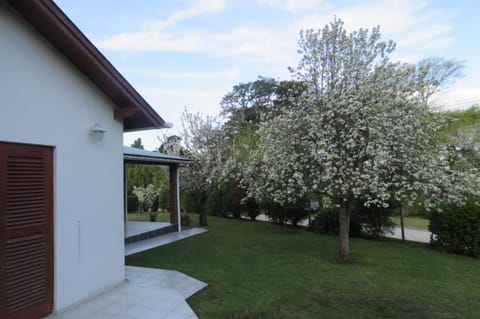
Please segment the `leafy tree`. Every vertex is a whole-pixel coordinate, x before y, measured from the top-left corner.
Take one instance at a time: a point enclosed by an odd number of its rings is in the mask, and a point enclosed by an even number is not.
[[[182,137],[176,135],[172,135],[170,136],[164,136],[164,141],[161,141],[161,144],[159,148],[159,152],[161,153],[174,155],[181,156],[186,156],[187,154],[184,147],[181,144]]]
[[[143,150],[144,148],[144,146],[143,146],[141,138],[137,138],[131,145],[131,147],[141,149]]]
[[[459,111],[451,111],[447,112],[447,116],[448,124],[442,132],[441,141],[448,145],[457,149],[465,161],[470,165],[480,169],[480,108],[477,104],[465,110]],[[464,169],[462,166],[460,169]]]
[[[256,81],[244,83],[240,83],[234,86],[231,92],[227,93],[222,99],[221,104],[223,114],[228,115],[229,120],[224,125],[224,129],[226,129],[228,134],[239,134],[245,126],[255,126],[261,122],[263,117],[274,114],[276,109],[281,107],[286,108],[295,107],[298,103],[300,97],[307,87],[304,83],[292,80],[286,81],[279,81],[272,78],[262,77],[260,75]]]
[[[415,66],[391,62],[389,58],[395,47],[395,43],[382,41],[378,26],[370,31],[363,29],[347,34],[341,20],[336,20],[318,31],[309,30],[300,32],[299,51],[302,57],[297,67],[291,69],[296,81],[307,84],[300,106],[287,110],[264,123],[260,124],[258,147],[251,155],[245,174],[244,182],[248,185],[250,194],[260,200],[271,198],[277,203],[287,207],[299,201],[312,192],[329,197],[335,206],[339,208],[340,262],[350,261],[349,232],[352,209],[356,200],[361,200],[365,206],[388,207],[391,200],[401,200],[409,203],[421,196],[429,194],[432,201],[448,193],[449,199],[454,199],[463,183],[454,183],[450,177],[451,167],[448,162],[449,150],[437,148],[435,135],[441,125],[441,117],[434,116],[422,99],[418,97],[417,84],[411,80],[416,72]]]
[[[419,97],[422,103],[427,104],[430,102],[430,98],[436,93],[454,83],[455,80],[463,76],[464,63],[451,59],[445,59],[437,57],[430,57],[417,63],[414,75],[414,80],[418,97]]]

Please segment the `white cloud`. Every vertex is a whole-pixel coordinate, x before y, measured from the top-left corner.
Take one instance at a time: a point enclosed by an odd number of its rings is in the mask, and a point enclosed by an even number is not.
[[[421,48],[426,50],[430,50],[441,49],[453,43],[454,41],[452,37],[448,37],[446,36],[444,37],[440,37],[435,39],[431,39],[427,42],[422,45]]]
[[[380,25],[382,36],[387,39],[392,39],[397,42],[399,47],[409,47],[422,43],[425,48],[445,46],[450,43],[446,41],[451,31],[451,27],[447,21],[435,22],[436,18],[443,14],[442,12],[429,8],[428,3],[422,3],[418,4],[412,0],[379,0],[340,9],[312,13],[304,16],[296,22],[297,29],[311,28],[316,29],[320,28],[333,19],[334,16],[343,20],[347,30],[356,30],[360,28],[371,28]],[[445,39],[439,42],[439,38]]]
[[[189,18],[203,14],[207,13],[218,12],[222,11],[225,7],[225,3],[224,0],[198,0],[196,4],[188,9],[175,12],[170,15],[167,20],[163,21],[157,21],[145,24],[144,26],[145,30],[156,31],[161,30],[172,27],[178,23]]]
[[[260,25],[238,26],[229,30],[212,32],[199,29],[195,30],[162,29],[171,21],[175,22],[198,13],[223,8],[223,2],[214,0],[210,6],[207,0],[201,1],[191,9],[172,14],[168,20],[157,25],[160,29],[153,28],[154,23],[140,31],[117,34],[107,39],[95,41],[100,48],[122,51],[153,51],[199,53],[216,57],[227,57],[243,59],[250,58],[264,60],[286,66],[296,62],[296,46],[299,30],[309,28],[321,28],[336,16],[344,21],[347,30],[355,30],[362,27],[369,28],[380,25],[382,34],[387,39],[397,40],[399,48],[417,48],[416,55],[422,55],[421,50],[439,49],[448,45],[452,42],[450,25],[447,19],[437,19],[445,14],[431,7],[425,1],[419,4],[413,0],[380,0],[334,10],[322,1],[299,1],[257,0],[258,3],[286,7],[296,4],[298,8],[321,5],[314,10],[310,10],[294,19],[270,26],[267,21],[262,21]]]
[[[157,136],[163,136],[163,134],[172,135],[174,134],[179,135],[182,129],[181,116],[186,107],[189,113],[200,113],[204,115],[216,115],[220,112],[219,103],[221,99],[231,88],[227,84],[223,87],[216,87],[210,90],[193,89],[191,87],[187,90],[183,88],[173,89],[164,89],[153,86],[135,86],[139,92],[166,122],[170,122],[174,125],[172,129],[168,129],[133,132],[124,134],[124,145],[130,145],[136,138],[141,137],[146,150],[153,150],[159,147]]]
[[[144,51],[180,52],[195,53],[202,53],[213,56],[222,57],[229,57],[238,56],[246,58],[251,57],[267,59],[275,59],[282,56],[285,49],[295,51],[296,37],[296,33],[289,30],[264,27],[239,27],[229,31],[216,33],[202,32],[192,32],[179,34],[147,31],[117,34],[108,39],[95,41],[100,48],[114,50],[131,52]]]
[[[266,5],[277,8],[287,11],[291,12],[295,12],[313,9],[326,5],[323,0],[257,0],[257,3],[261,5]]]
[[[157,78],[184,79],[199,79],[197,78],[206,79],[218,79],[237,78],[240,72],[239,68],[233,68],[225,70],[216,71],[196,72],[163,72],[158,70],[152,69],[146,69],[126,67],[119,68],[122,73],[139,75],[147,77]]]
[[[438,37],[442,37],[449,34],[451,30],[451,26],[442,24],[437,24],[433,25],[424,27],[419,30],[415,30],[407,33],[406,35],[401,38],[397,40],[398,45],[403,47],[404,46],[412,46],[424,43],[431,40],[435,41]]]

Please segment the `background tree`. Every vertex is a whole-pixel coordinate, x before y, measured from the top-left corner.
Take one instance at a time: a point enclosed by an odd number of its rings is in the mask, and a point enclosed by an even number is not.
[[[168,180],[166,174],[165,168],[160,166],[155,165],[135,164],[127,164],[127,196],[131,197],[135,196],[133,192],[134,186],[139,187],[146,187],[151,184],[157,189],[165,189],[168,185]],[[143,149],[143,146],[141,138],[137,138],[131,145],[131,147]],[[155,205],[158,206],[158,198],[156,198]],[[143,207],[139,204],[139,210],[142,211]]]
[[[224,153],[226,141],[225,131],[221,129],[221,123],[217,117],[208,116],[202,117],[199,113],[193,114],[185,111],[182,116],[182,122],[183,130],[182,135],[183,143],[183,147],[175,147],[172,149],[181,149],[185,156],[193,161],[187,167],[180,171],[181,177],[181,189],[189,193],[199,214],[199,226],[207,226],[206,206],[208,195],[213,188],[217,186],[225,175],[224,157]],[[181,141],[176,138],[176,142]]]
[[[426,104],[430,104],[430,98],[441,90],[443,90],[455,82],[459,78],[463,76],[464,63],[451,59],[447,59],[436,57],[431,57],[422,60],[417,63],[414,75],[414,80],[416,88],[416,91],[422,103]]]
[[[446,113],[447,117],[447,126],[442,130],[441,141],[446,144],[457,149],[461,155],[470,165],[480,169],[480,108],[478,105],[474,105],[466,110],[454,111],[450,111]]]
[[[156,221],[156,219],[158,212],[157,210],[154,210],[154,204],[158,197],[160,190],[153,185],[154,184],[150,184],[145,187],[139,187],[133,186],[133,193],[138,199],[139,205],[145,208],[149,212],[150,216],[150,221]]]
[[[144,148],[144,146],[143,146],[141,138],[137,138],[131,145],[131,147],[141,149],[143,150]]]
[[[275,114],[275,110],[281,108],[289,108],[296,107],[302,94],[306,89],[306,85],[304,83],[292,80],[284,81],[279,81],[272,78],[259,76],[256,81],[244,83],[240,83],[234,86],[232,90],[223,97],[221,102],[222,114],[227,116],[228,120],[223,126],[229,135],[241,134],[242,130],[247,127],[252,127],[256,129],[257,126],[264,118]]]

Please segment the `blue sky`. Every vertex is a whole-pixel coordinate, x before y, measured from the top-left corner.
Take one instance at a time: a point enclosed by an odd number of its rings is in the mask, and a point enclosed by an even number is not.
[[[125,144],[129,145],[137,137],[141,137],[147,150],[160,146],[157,137],[166,134],[177,134],[181,127],[181,114],[186,107],[188,111],[212,115],[220,111],[219,101],[235,84],[255,80],[258,75],[273,77],[279,79],[290,79],[287,66],[295,66],[299,58],[296,52],[298,35],[301,29],[322,27],[336,16],[344,21],[347,29],[352,31],[361,27],[370,28],[380,24],[383,39],[391,39],[398,44],[393,58],[405,62],[415,62],[423,58],[433,56],[452,58],[466,62],[465,77],[436,98],[437,103],[445,108],[454,109],[467,107],[474,103],[480,103],[480,45],[478,40],[480,1],[371,0],[360,1],[308,0],[130,0],[56,0],[56,2],[73,21],[93,42],[164,119],[174,124],[174,128],[169,130],[158,130],[125,134]]]

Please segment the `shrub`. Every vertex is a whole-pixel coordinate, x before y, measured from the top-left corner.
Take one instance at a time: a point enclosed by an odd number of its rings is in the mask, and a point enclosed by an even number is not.
[[[307,206],[307,200],[302,200],[295,203],[283,206],[272,202],[264,204],[268,215],[275,223],[284,224],[288,222],[295,226],[302,220],[308,217],[310,211],[306,208]]]
[[[185,226],[183,227],[190,226],[191,224],[191,220],[189,216],[190,215],[185,214],[181,214],[181,226]]]
[[[249,217],[253,222],[260,213],[260,209],[255,199],[251,197],[247,197],[247,193],[245,189],[241,187],[239,183],[236,183],[232,190],[231,195],[231,207],[233,214],[234,218],[239,218],[243,216]]]
[[[357,224],[362,225],[361,230],[361,235],[368,238],[379,239],[384,237],[388,233],[393,233],[393,228],[395,225],[391,218],[394,214],[396,207],[392,201],[388,208],[373,206],[367,207],[363,205],[363,201],[359,200],[356,204],[352,213],[353,219]]]
[[[335,235],[339,233],[339,223],[338,208],[323,208],[318,211],[314,216],[309,225],[309,230],[322,234]]]
[[[232,211],[231,204],[231,187],[229,183],[223,183],[209,193],[208,196],[205,209],[207,214],[210,215],[222,217],[228,217]]]
[[[194,202],[192,193],[184,191],[181,195],[180,197],[181,199],[181,206],[185,211],[192,212],[196,212],[196,207]]]
[[[128,195],[127,200],[127,212],[137,212],[138,210],[138,204],[139,206],[138,198],[134,195]]]
[[[309,226],[309,230],[322,234],[335,235],[339,235],[339,209],[332,207],[328,207],[319,209],[312,219]],[[354,214],[352,214],[350,225],[350,237],[362,237],[362,227],[358,220]]]
[[[362,201],[357,201],[355,208],[354,206],[351,213],[350,230],[350,237],[364,237],[378,239],[384,237],[387,232],[391,232],[394,225],[391,219],[394,212],[394,207],[385,208],[373,206],[367,207],[364,206]],[[328,207],[326,208],[321,208],[310,223],[309,229],[314,232],[325,234],[339,234],[339,208]]]
[[[159,195],[158,202],[158,208],[162,210],[163,211],[168,210],[170,206],[170,192],[169,188],[165,187],[166,188],[162,189]]]
[[[255,221],[257,217],[260,213],[260,209],[254,198],[246,198],[241,202],[242,214],[243,216],[247,216],[248,217],[253,221]]]
[[[434,247],[438,247],[452,253],[475,257],[480,257],[480,208],[479,204],[480,198],[469,198],[464,206],[460,206],[453,204],[443,204],[439,206],[439,210],[431,211],[429,229],[432,233],[431,243]]]
[[[150,221],[151,222],[156,222],[157,220],[157,218],[158,212],[154,211],[150,212],[149,211]]]

